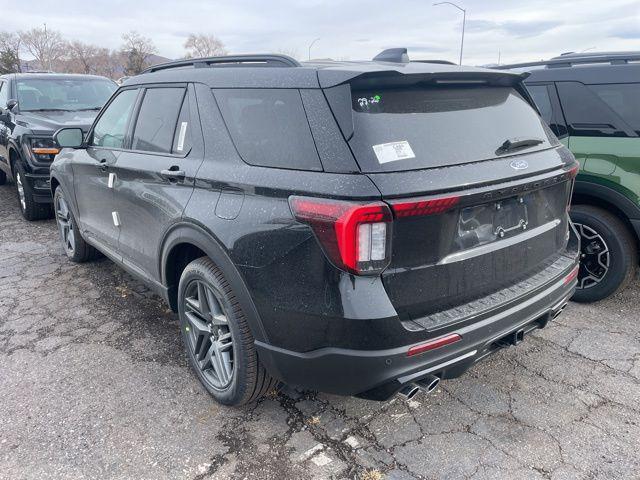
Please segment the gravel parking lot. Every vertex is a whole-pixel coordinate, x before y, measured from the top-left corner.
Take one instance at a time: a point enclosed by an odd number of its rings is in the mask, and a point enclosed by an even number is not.
[[[520,346],[499,352],[458,380],[443,382],[433,395],[380,403],[293,390],[276,391],[256,405],[234,410],[216,405],[189,371],[180,341],[176,317],[161,300],[106,259],[83,265],[72,265],[61,252],[54,221],[27,223],[20,216],[12,184],[0,188],[0,479],[70,478],[77,479],[114,478],[158,479],[261,478],[409,479],[414,478],[602,479],[640,478],[640,291],[638,282],[624,293],[596,305],[572,305],[548,329],[532,335]]]

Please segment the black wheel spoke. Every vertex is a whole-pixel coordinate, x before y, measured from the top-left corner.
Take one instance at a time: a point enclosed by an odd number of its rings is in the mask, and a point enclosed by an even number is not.
[[[592,287],[600,283],[605,277],[609,271],[610,263],[610,254],[608,246],[603,237],[595,230],[588,225],[580,224],[575,224],[581,239],[581,259],[580,268],[578,276],[578,288],[585,289]]]

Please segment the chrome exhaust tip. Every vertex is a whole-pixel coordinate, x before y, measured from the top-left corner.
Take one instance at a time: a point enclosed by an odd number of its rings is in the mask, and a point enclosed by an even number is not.
[[[397,393],[398,396],[405,400],[410,400],[420,391],[420,387],[414,383],[410,383],[402,387]]]
[[[427,393],[431,393],[436,389],[440,382],[440,378],[434,375],[430,375],[417,381],[416,380],[416,384],[423,390]]]

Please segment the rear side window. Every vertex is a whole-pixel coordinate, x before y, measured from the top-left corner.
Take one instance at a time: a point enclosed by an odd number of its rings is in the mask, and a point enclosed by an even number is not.
[[[132,150],[162,153],[171,153],[174,142],[174,136],[185,93],[185,88],[151,88],[146,91],[137,119],[132,141]]]
[[[500,147],[508,140],[534,140],[540,143],[519,153],[549,148],[551,144],[544,123],[531,106],[511,87],[423,87],[387,88],[379,90],[352,90],[352,105],[354,125],[354,134],[350,142],[362,170],[366,172],[411,170],[461,164],[495,158],[501,154]]]
[[[305,170],[322,170],[306,116],[299,91],[294,89],[213,89],[214,93],[226,125],[239,154],[246,163],[258,166]]]
[[[599,87],[595,85],[587,86],[578,82],[557,82],[557,89],[569,129],[571,134],[576,136],[619,137],[635,136],[636,134],[618,112],[601,97],[593,87]],[[618,99],[614,101],[611,95],[603,91],[603,95],[613,102],[618,103]]]
[[[588,85],[588,88],[595,92],[602,101],[603,101],[616,113],[640,136],[640,83],[635,84],[614,84]]]
[[[541,85],[537,86],[526,86],[540,112],[543,119],[548,124],[552,124],[553,115],[553,111],[549,94],[548,89],[546,85]]]

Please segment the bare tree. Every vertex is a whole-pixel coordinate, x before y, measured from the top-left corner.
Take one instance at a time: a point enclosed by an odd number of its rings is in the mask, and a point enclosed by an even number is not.
[[[12,32],[0,32],[0,74],[13,73],[20,72],[21,70],[20,50],[21,46],[21,41],[19,36]]]
[[[128,75],[136,75],[142,72],[149,64],[149,57],[156,53],[156,48],[151,39],[145,37],[134,31],[122,35],[123,44],[121,50],[123,56],[126,60],[124,71]]]
[[[115,80],[123,75],[124,69],[124,58],[120,51],[111,51],[106,48],[99,48],[95,58],[95,74],[102,75]]]
[[[25,48],[35,59],[41,68],[51,70],[58,66],[59,62],[64,56],[66,48],[66,43],[59,32],[45,28],[34,28],[25,32],[19,32],[20,39]]]
[[[196,58],[226,55],[227,51],[222,41],[213,35],[209,34],[190,34],[185,43],[184,47],[186,50],[185,58]]]
[[[73,41],[68,44],[67,52],[65,56],[65,70],[71,73],[75,73],[92,74],[96,72],[96,65],[99,48],[95,46],[78,41]]]

